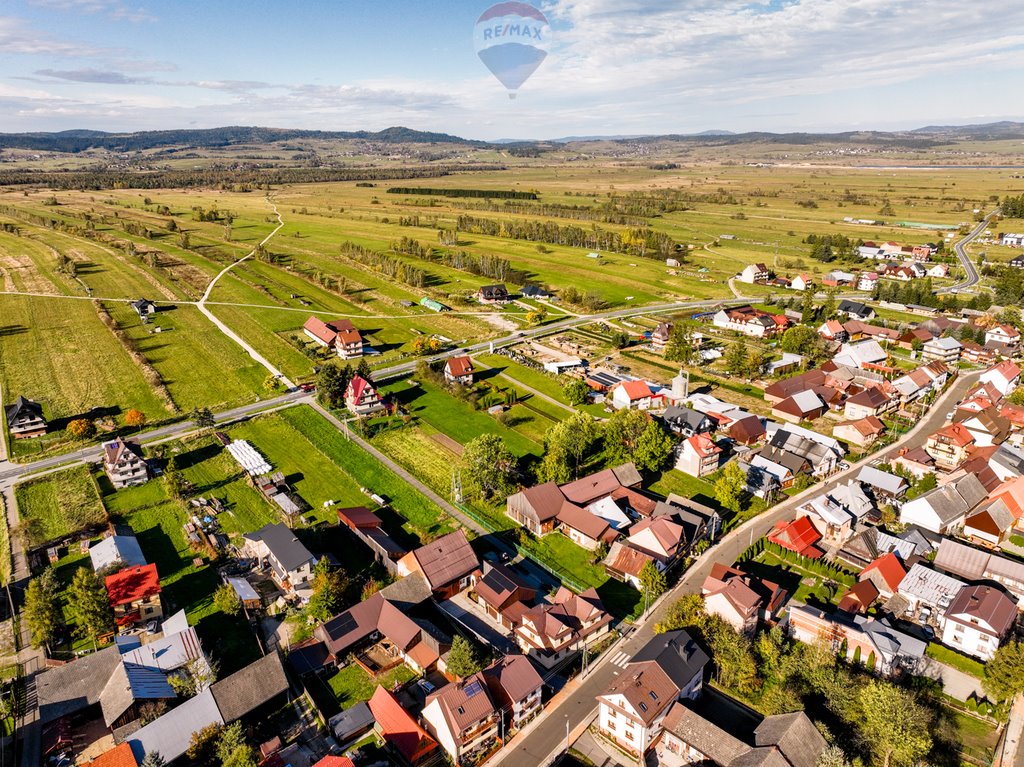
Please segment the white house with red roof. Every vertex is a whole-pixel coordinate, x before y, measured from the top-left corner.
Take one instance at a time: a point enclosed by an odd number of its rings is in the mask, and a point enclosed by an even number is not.
[[[363,340],[360,333],[349,319],[341,319],[325,322],[312,315],[303,326],[303,333],[321,346],[334,349],[341,359],[351,359],[361,357],[363,353]]]
[[[372,382],[357,374],[350,381],[345,394],[345,401],[347,409],[355,415],[367,415],[383,410],[385,406],[381,401]]]
[[[791,521],[780,521],[767,536],[767,540],[804,557],[815,559],[821,557],[824,552],[815,545],[822,539],[822,535],[814,526],[808,517],[799,517]]]
[[[654,409],[664,404],[664,395],[654,393],[648,384],[642,380],[622,381],[614,386],[611,392],[611,404],[617,409],[630,409],[647,410]]]
[[[985,344],[1008,350],[1016,349],[1020,344],[1021,338],[1021,334],[1014,326],[1006,324],[999,324],[987,330],[985,334]]]
[[[723,450],[707,434],[696,434],[682,441],[679,449],[675,467],[685,473],[695,477],[703,477],[717,470],[720,463]]]
[[[813,279],[809,274],[801,273],[796,276],[791,282],[790,287],[795,290],[803,291],[814,285]]]
[[[472,385],[474,369],[470,356],[456,356],[450,358],[445,362],[444,371],[444,377],[448,382],[468,386]]]
[[[818,334],[827,340],[843,343],[849,339],[849,334],[843,326],[838,320],[833,319],[825,322],[817,329]]]
[[[1021,375],[1021,369],[1017,364],[1010,360],[1003,361],[983,372],[979,378],[979,382],[990,384],[1003,396],[1007,395],[1020,385]]]

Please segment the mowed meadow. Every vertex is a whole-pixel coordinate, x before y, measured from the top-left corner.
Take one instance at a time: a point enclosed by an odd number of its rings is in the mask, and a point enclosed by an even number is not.
[[[914,244],[941,239],[940,228],[970,223],[978,210],[991,210],[999,197],[1024,191],[1024,182],[1008,169],[871,169],[707,164],[663,170],[610,161],[545,163],[542,159],[519,162],[503,171],[467,172],[420,180],[307,184],[244,192],[211,189],[71,191],[0,189],[0,382],[6,402],[21,394],[42,401],[47,415],[59,423],[91,411],[117,416],[136,407],[152,421],[178,417],[196,406],[222,408],[263,397],[266,372],[193,306],[217,274],[249,252],[278,225],[274,205],[285,224],[258,255],[234,266],[211,291],[209,309],[293,380],[309,380],[318,361],[300,332],[307,316],[350,317],[372,347],[371,365],[381,367],[409,358],[416,338],[437,334],[457,346],[502,335],[527,326],[527,312],[540,309],[549,315],[733,296],[727,281],[747,264],[762,261],[783,277],[805,272],[818,276],[837,266],[810,259],[807,235],[841,234],[851,238]],[[470,298],[480,286],[501,280],[453,266],[447,252],[470,260],[501,259],[524,281],[590,296],[588,307],[522,301],[501,308],[480,306]],[[544,224],[623,236],[645,228],[679,242],[678,266],[667,266],[664,254],[600,251],[600,259],[588,256],[596,248],[520,239],[525,224]],[[440,192],[465,189],[532,192],[536,200],[449,196]],[[461,215],[498,224],[496,235],[461,230],[441,243],[440,230],[455,231]],[[144,326],[126,302],[142,297],[156,301],[162,310]],[[977,244],[972,251],[998,261],[1011,257],[1011,250]],[[454,311],[437,314],[417,305],[423,296],[440,300]],[[388,193],[392,185],[438,190],[429,194]],[[357,254],[358,247],[390,262],[391,268]],[[885,226],[844,222],[844,218],[886,221]],[[1023,222],[1006,222],[998,231],[1024,230]],[[418,252],[396,246],[403,237],[418,244]]]

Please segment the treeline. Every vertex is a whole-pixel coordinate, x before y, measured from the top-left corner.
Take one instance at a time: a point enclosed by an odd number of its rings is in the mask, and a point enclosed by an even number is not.
[[[1001,204],[1002,216],[1010,218],[1024,218],[1024,193],[1015,197],[1009,196],[1005,196]]]
[[[844,235],[839,234],[817,235],[812,233],[805,238],[804,242],[810,245],[810,256],[819,261],[827,263],[840,259],[846,259],[855,258],[858,254],[857,248],[863,244],[862,240],[855,241]]]
[[[457,166],[413,166],[402,168],[289,168],[267,167],[140,171],[121,170],[61,171],[52,172],[26,169],[0,171],[0,185],[38,185],[61,190],[149,189],[204,187],[233,190],[240,183],[258,189],[267,189],[272,185],[350,181],[426,178],[447,176],[453,172],[505,170],[505,165],[466,164]]]
[[[386,190],[388,194],[419,195],[454,197],[503,199],[518,200],[535,200],[539,198],[536,193],[510,190],[490,190],[455,188],[401,187],[393,187]]]
[[[414,239],[404,236],[389,243],[390,250],[432,262],[437,262],[454,269],[500,281],[524,284],[528,277],[527,272],[513,268],[510,261],[500,257],[488,255],[479,256],[460,251],[437,250],[426,246]],[[441,230],[440,234],[450,230]]]
[[[375,251],[353,242],[347,241],[340,244],[340,253],[344,256],[371,268],[412,287],[421,288],[425,286],[427,281],[427,273],[423,270],[408,264],[399,258]]]
[[[546,217],[593,221],[628,226],[641,227],[646,225],[646,219],[638,215],[630,215],[619,211],[614,204],[606,204],[596,207],[584,205],[571,205],[559,203],[539,203],[532,205],[507,201],[502,204],[491,202],[475,203],[464,208],[492,212],[525,215],[533,215]]]
[[[460,215],[457,220],[456,228],[462,232],[581,248],[587,248],[651,258],[665,257],[682,251],[684,247],[665,234],[645,228],[634,228],[622,233],[593,227],[588,230],[578,226],[567,226],[545,221],[504,221]]]

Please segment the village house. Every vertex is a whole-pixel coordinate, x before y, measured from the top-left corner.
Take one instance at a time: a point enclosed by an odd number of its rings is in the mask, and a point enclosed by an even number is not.
[[[1024,563],[1017,560],[999,556],[988,550],[979,549],[945,537],[939,544],[933,564],[937,569],[969,581],[989,581],[997,583],[1014,596],[1018,603],[1018,609],[1024,606]]]
[[[922,348],[922,358],[929,361],[938,361],[948,365],[954,364],[959,361],[961,350],[961,343],[952,337],[940,337],[931,340],[925,343]]]
[[[1009,360],[1004,360],[982,373],[979,377],[979,383],[989,384],[997,390],[1000,395],[1006,396],[1019,386],[1021,381],[1021,368],[1015,363]]]
[[[975,412],[959,409],[955,412],[953,420],[954,425],[963,426],[971,435],[974,441],[971,450],[999,445],[1006,441],[1011,431],[1011,422],[1000,414],[999,409],[993,405]]]
[[[899,398],[886,395],[880,388],[871,387],[863,390],[847,399],[844,406],[844,413],[847,418],[853,421],[882,415],[896,408],[899,403]]]
[[[859,275],[857,286],[857,290],[867,292],[872,292],[878,283],[880,278],[879,274],[876,272],[864,272]]]
[[[762,621],[775,621],[787,597],[787,592],[778,585],[770,581],[752,576],[737,568],[715,563],[711,572],[702,585],[705,608],[709,614],[719,616],[728,623],[739,633],[752,636]]]
[[[515,630],[515,638],[522,651],[545,668],[550,669],[607,633],[613,619],[604,607],[595,588],[590,588],[577,595],[562,586],[556,593],[551,602],[538,605],[522,613],[521,625]]]
[[[913,350],[936,337],[937,336],[925,328],[917,327],[908,330],[898,337],[897,344],[900,348],[907,350]]]
[[[501,564],[485,563],[483,576],[478,578],[473,587],[472,597],[485,611],[490,619],[509,630],[514,630],[520,624],[522,614],[536,598],[537,592],[535,588],[518,576],[515,572]]]
[[[678,630],[657,635],[638,651],[607,690],[598,697],[599,709],[597,724],[599,732],[629,753],[643,755],[651,748],[662,733],[662,724],[669,709],[674,702],[686,699],[696,700],[702,692],[705,669],[710,660],[686,631]]]
[[[847,443],[863,448],[868,448],[883,435],[887,428],[881,420],[873,415],[858,420],[841,422],[834,427],[832,433],[835,438]]]
[[[476,296],[478,301],[483,304],[503,304],[510,301],[509,292],[504,284],[498,284],[494,285],[481,286],[477,292]]]
[[[961,465],[969,456],[970,451],[975,442],[975,437],[963,424],[953,423],[944,426],[927,438],[924,449],[927,454],[933,458],[937,467],[941,469],[952,470]]]
[[[310,316],[303,326],[304,334],[321,346],[327,348],[333,348],[339,357],[346,360],[357,358],[362,356],[364,352],[364,343],[361,335],[349,319],[337,319],[326,323],[314,316]]]
[[[827,744],[810,719],[802,712],[768,716],[763,719],[746,739],[751,745],[736,736],[736,727],[729,721],[727,730],[703,717],[685,702],[675,702],[664,718],[662,736],[655,746],[660,765],[669,766],[692,764],[704,764],[716,767],[743,767],[751,765],[771,765],[775,767],[815,767]]]
[[[286,593],[299,592],[308,596],[311,591],[311,583],[316,562],[314,557],[298,539],[293,531],[282,523],[271,523],[258,530],[244,534],[243,552],[249,557],[256,559],[260,568],[269,568],[270,574],[275,583]]]
[[[105,578],[105,584],[109,600],[114,613],[114,620],[119,632],[125,632],[137,626],[162,617],[163,613],[160,595],[161,589],[156,564],[148,564],[124,569]]]
[[[864,321],[875,318],[875,311],[870,307],[862,303],[846,299],[842,299],[837,306],[837,312],[849,318]]]
[[[611,405],[619,410],[624,409],[648,410],[657,408],[664,404],[664,396],[653,392],[647,382],[640,380],[623,381],[612,387],[610,398]]]
[[[902,598],[900,605],[903,609],[903,616],[924,625],[931,625],[941,628],[941,618],[946,609],[957,595],[966,585],[963,581],[927,566],[921,562],[917,562],[909,568],[898,589],[898,596]]]
[[[786,398],[774,405],[771,411],[772,416],[795,424],[804,421],[810,421],[820,417],[828,411],[827,405],[818,394],[810,390],[805,390],[796,393]]]
[[[391,693],[378,685],[368,704],[375,722],[374,731],[385,743],[387,747],[401,763],[415,767],[437,763],[439,744],[424,730]]]
[[[143,323],[147,322],[152,314],[156,313],[157,308],[155,303],[143,298],[141,298],[130,303],[131,307],[139,316]]]
[[[149,468],[142,455],[142,451],[138,443],[118,437],[114,440],[103,444],[103,463],[104,469],[113,486],[118,489],[143,484],[149,480]]]
[[[820,558],[824,552],[815,545],[823,538],[821,534],[807,516],[802,516],[790,521],[781,521],[777,523],[767,536],[767,540],[799,555],[811,559]]]
[[[672,404],[662,413],[661,418],[668,430],[677,435],[686,438],[699,434],[707,434],[716,430],[717,424],[714,419],[707,415],[691,408],[676,404]]]
[[[544,682],[529,659],[521,655],[506,655],[483,670],[483,676],[487,683],[493,699],[498,706],[503,720],[503,733],[516,732],[541,713],[542,707],[542,689]]]
[[[798,291],[803,291],[814,286],[814,281],[810,274],[802,273],[794,277],[790,285],[791,288]]]
[[[878,341],[870,338],[855,342],[849,342],[842,345],[838,353],[832,358],[832,364],[865,370],[881,369],[888,358],[888,354],[883,350]]]
[[[838,343],[842,343],[848,340],[849,336],[842,324],[837,320],[828,320],[818,327],[817,332],[824,339]]]
[[[345,393],[345,401],[347,409],[352,413],[359,416],[369,415],[385,409],[385,405],[381,401],[373,384],[369,380],[356,373],[350,381]]]
[[[967,474],[925,493],[919,497],[903,504],[900,509],[900,523],[915,525],[931,532],[941,534],[962,526],[968,513],[986,499],[988,494],[978,478],[971,474]]]
[[[897,593],[900,584],[907,573],[898,556],[894,553],[890,552],[879,557],[867,565],[858,576],[859,581],[870,581],[883,599],[887,600]]]
[[[398,575],[405,576],[420,572],[429,585],[432,592],[438,600],[447,599],[468,587],[479,570],[480,563],[463,530],[459,529],[430,542],[404,556],[398,563]]]
[[[134,535],[119,535],[115,534],[104,538],[89,548],[90,559],[93,570],[98,573],[116,567],[134,567],[143,566],[147,563],[137,539]]]
[[[37,403],[20,395],[13,403],[5,407],[5,412],[7,424],[11,436],[17,439],[33,438],[45,434],[47,430],[47,423],[43,416],[42,406]]]
[[[671,336],[673,327],[673,323],[667,322],[660,322],[651,334],[651,341],[652,349],[659,353],[664,353],[665,348]]]
[[[682,441],[678,449],[675,468],[694,477],[702,477],[714,472],[719,468],[723,451],[711,438],[704,434],[696,434]]]
[[[764,439],[766,435],[766,428],[760,417],[749,413],[744,417],[734,421],[728,426],[727,433],[729,438],[739,445],[750,446],[755,445]]]
[[[984,661],[991,660],[999,646],[1009,633],[1017,618],[1017,604],[999,588],[987,585],[970,585],[961,589],[945,611],[942,638],[943,643],[960,651]]]
[[[863,466],[857,476],[856,481],[870,492],[873,498],[880,504],[888,502],[898,501],[903,498],[909,488],[909,484],[904,477],[881,470],[872,466]]]
[[[718,311],[712,318],[712,324],[717,327],[754,337],[773,337],[785,331],[791,323],[787,318],[758,310],[748,305],[739,307],[725,308]]]
[[[389,572],[397,573],[397,563],[407,552],[382,526],[382,521],[378,515],[364,507],[338,508],[337,513],[340,523],[346,527],[359,539],[373,551],[375,560],[382,564]]]
[[[770,278],[770,272],[764,263],[754,263],[746,266],[739,274],[738,280],[748,284],[763,283],[767,283]]]
[[[852,481],[809,499],[798,507],[797,515],[809,519],[823,540],[825,547],[842,546],[874,511],[874,505],[859,483]]]
[[[927,269],[926,273],[928,277],[935,278],[946,278],[949,273],[949,267],[945,264],[936,264]]]
[[[1012,356],[1020,346],[1021,334],[1014,326],[1005,324],[998,324],[985,331],[985,345],[993,347],[1004,353],[1008,356]]]
[[[470,356],[456,356],[447,359],[444,366],[444,379],[450,383],[457,384],[464,386],[472,386],[473,380],[474,368]]]
[[[501,718],[498,706],[492,698],[485,677],[479,672],[468,678],[451,683],[428,695],[421,716],[427,730],[449,755],[455,765],[472,764],[492,749],[498,737]]]

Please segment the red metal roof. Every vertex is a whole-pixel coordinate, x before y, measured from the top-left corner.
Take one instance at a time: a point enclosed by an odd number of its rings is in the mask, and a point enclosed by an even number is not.
[[[138,763],[135,757],[130,744],[126,742],[119,745],[110,750],[105,752],[95,759],[86,763],[86,767],[137,767]]]
[[[808,517],[801,517],[789,522],[779,522],[768,536],[768,540],[808,558],[817,558],[822,556],[822,552],[813,545],[823,538]]]
[[[623,381],[620,385],[630,401],[635,401],[653,396],[653,393],[645,381],[640,380],[634,381]]]
[[[345,756],[340,756],[328,755],[314,764],[313,767],[355,767],[354,762],[349,758]]]
[[[155,563],[146,565],[127,568],[115,574],[106,577],[105,582],[111,605],[115,606],[132,603],[146,599],[161,591],[157,569]]]
[[[385,741],[399,751],[408,762],[415,764],[437,748],[437,744],[402,707],[396,699],[382,687],[378,686],[368,704],[381,734]]]
[[[466,356],[450,357],[446,363],[446,368],[449,374],[457,378],[472,374],[473,372],[473,366],[470,357]]]
[[[859,577],[862,581],[870,572],[877,571],[891,591],[895,592],[906,575],[906,571],[896,554],[890,552],[876,559],[864,568]]]

